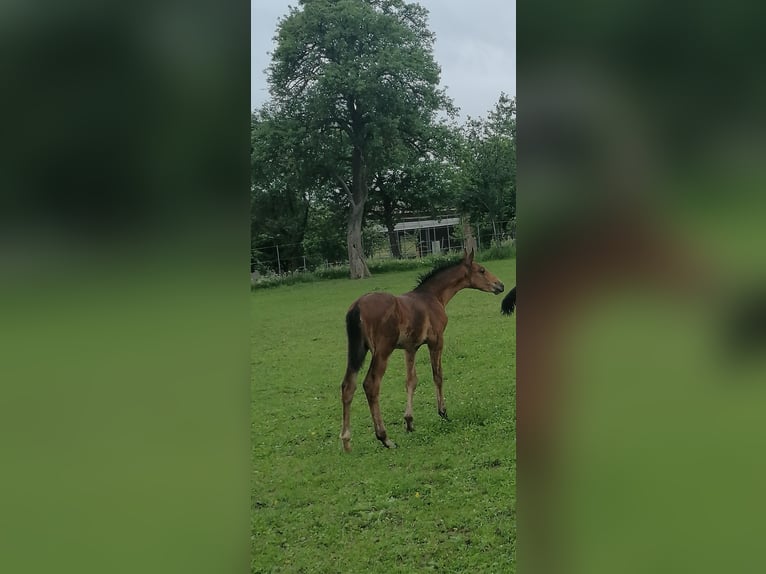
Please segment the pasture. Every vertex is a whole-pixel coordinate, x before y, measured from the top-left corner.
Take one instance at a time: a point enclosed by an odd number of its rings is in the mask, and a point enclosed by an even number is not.
[[[515,497],[515,319],[499,315],[501,297],[468,289],[457,294],[447,307],[448,319],[443,357],[444,391],[450,422],[438,417],[427,347],[420,348],[416,363],[418,383],[414,401],[414,433],[405,433],[403,418],[406,397],[404,352],[395,350],[383,380],[380,397],[382,415],[397,449],[385,449],[376,438],[361,382],[370,358],[365,361],[352,407],[351,423],[353,452],[343,453],[339,436],[341,421],[340,385],[346,366],[345,313],[351,303],[363,293],[380,289],[397,294],[413,289],[419,271],[384,273],[359,282],[343,279],[293,285],[252,292],[252,543],[251,572],[513,572],[516,534]],[[485,262],[488,268],[505,282],[506,290],[515,284],[515,259]]]

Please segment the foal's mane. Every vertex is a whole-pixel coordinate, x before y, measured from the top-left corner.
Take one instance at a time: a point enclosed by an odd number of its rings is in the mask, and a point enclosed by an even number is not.
[[[436,276],[447,269],[451,269],[463,263],[463,257],[458,257],[456,258],[448,259],[439,262],[430,270],[422,274],[418,277],[415,289],[417,289],[421,287]]]

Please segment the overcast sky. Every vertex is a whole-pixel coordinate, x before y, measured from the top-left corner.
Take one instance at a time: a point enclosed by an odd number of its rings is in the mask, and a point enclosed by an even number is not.
[[[516,0],[421,0],[418,2],[429,10],[429,27],[437,35],[434,50],[435,59],[441,67],[441,83],[460,110],[462,116],[485,116],[497,100],[501,91],[516,96]],[[297,0],[251,0],[251,107],[256,108],[268,98],[265,69],[268,65],[278,18],[287,13],[289,4],[298,5]]]

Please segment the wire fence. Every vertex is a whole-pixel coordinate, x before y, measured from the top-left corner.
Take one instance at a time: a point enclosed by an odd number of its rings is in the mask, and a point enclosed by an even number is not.
[[[482,251],[492,246],[515,241],[516,231],[515,220],[490,223],[473,224],[468,227],[462,223],[454,225],[430,226],[396,231],[394,240],[384,228],[374,236],[373,245],[366,246],[368,260],[394,259],[411,259],[439,255],[457,254],[469,247]],[[256,278],[263,274],[282,274],[304,271],[312,271],[347,265],[348,261],[344,251],[337,250],[337,257],[328,257],[321,253],[305,251],[301,243],[275,243],[271,245],[260,246],[251,252],[251,272]]]

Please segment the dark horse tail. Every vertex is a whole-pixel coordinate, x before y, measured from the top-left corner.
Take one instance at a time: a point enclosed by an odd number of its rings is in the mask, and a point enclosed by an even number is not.
[[[361,329],[361,321],[359,305],[357,304],[352,307],[348,312],[346,316],[346,325],[348,340],[348,368],[355,372],[360,370],[368,349]]]
[[[501,304],[501,310],[503,314],[507,315],[511,315],[515,309],[516,301],[516,286],[514,286],[504,298]]]

